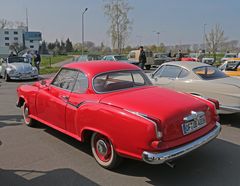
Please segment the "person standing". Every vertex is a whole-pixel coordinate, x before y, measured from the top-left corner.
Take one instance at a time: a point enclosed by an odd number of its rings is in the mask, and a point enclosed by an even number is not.
[[[144,68],[146,61],[146,56],[145,52],[142,45],[141,47],[140,45],[139,50],[140,50],[139,59],[139,64],[142,70],[143,68],[144,70]]]
[[[39,51],[35,51],[34,62],[35,65],[38,70],[39,75],[40,73],[40,69],[41,57],[39,53],[37,52]]]
[[[32,64],[32,55],[30,50],[29,50],[24,54],[21,56],[24,57]]]
[[[177,59],[177,61],[181,61],[181,60],[183,57],[182,51],[180,50],[178,50]]]

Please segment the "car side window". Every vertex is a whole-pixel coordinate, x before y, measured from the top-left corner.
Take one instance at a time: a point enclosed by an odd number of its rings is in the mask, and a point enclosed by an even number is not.
[[[182,68],[182,70],[179,75],[178,78],[184,78],[188,76],[189,72],[188,70]]]
[[[84,73],[80,72],[79,72],[76,82],[73,89],[73,92],[78,93],[85,93],[88,87],[88,79]]]
[[[182,68],[176,66],[170,65],[166,65],[166,66],[163,70],[160,75],[160,77],[175,78],[177,78],[179,75],[182,69]]]
[[[54,79],[52,83],[51,84],[57,87],[71,91],[72,91],[74,85],[77,78],[78,72],[78,71],[70,69],[62,69]]]
[[[139,86],[145,85],[145,81],[143,77],[142,75],[141,77],[141,74],[134,72],[133,71],[132,75],[134,83],[134,85]]]
[[[165,65],[163,65],[163,67],[162,65],[154,75],[156,77],[160,77],[161,74],[165,67]]]
[[[110,56],[108,56],[107,55],[106,60],[108,60],[112,61],[114,59]]]

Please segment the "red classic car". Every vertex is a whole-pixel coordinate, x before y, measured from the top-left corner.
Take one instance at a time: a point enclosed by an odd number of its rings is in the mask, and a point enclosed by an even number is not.
[[[38,121],[64,133],[80,141],[89,141],[91,145],[93,155],[97,162],[102,166],[109,169],[116,167],[120,161],[121,157],[127,157],[145,161],[151,164],[159,164],[170,161],[191,151],[205,144],[216,137],[219,133],[221,128],[219,123],[217,122],[218,118],[214,104],[199,97],[194,97],[190,95],[169,90],[152,85],[149,79],[139,67],[125,63],[120,63],[99,61],[89,63],[85,62],[68,64],[61,68],[61,69],[52,80],[44,80],[37,82],[32,85],[22,85],[17,89],[18,95],[17,106],[23,108],[24,121],[28,126],[32,126]]]

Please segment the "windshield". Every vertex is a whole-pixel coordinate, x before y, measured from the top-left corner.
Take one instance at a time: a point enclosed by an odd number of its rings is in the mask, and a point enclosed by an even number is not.
[[[152,85],[150,81],[145,74],[141,71],[137,70],[138,71],[122,71],[112,72],[101,74],[95,77],[93,81],[93,86],[95,91],[99,93],[104,93],[114,91],[131,88],[137,87],[144,86]]]
[[[123,56],[115,56],[115,58],[117,61],[128,60],[127,57]]]
[[[9,57],[8,59],[8,63],[28,63],[31,61],[27,60],[27,58],[21,57],[20,57]]]
[[[205,66],[201,67],[198,67],[194,69],[193,68],[193,72],[199,76],[203,79],[206,80],[210,80],[223,78],[228,77],[225,73],[222,72],[218,69],[214,67],[210,66]]]

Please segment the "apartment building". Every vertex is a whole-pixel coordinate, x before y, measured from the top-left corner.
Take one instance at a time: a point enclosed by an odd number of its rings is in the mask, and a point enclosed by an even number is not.
[[[5,56],[9,54],[10,53],[9,46],[14,43],[18,43],[20,47],[21,46],[24,46],[29,49],[34,50],[39,50],[40,42],[42,39],[41,32],[35,32],[27,31],[27,27],[19,27],[15,29],[11,29],[3,28],[5,29],[0,29],[0,56]]]

